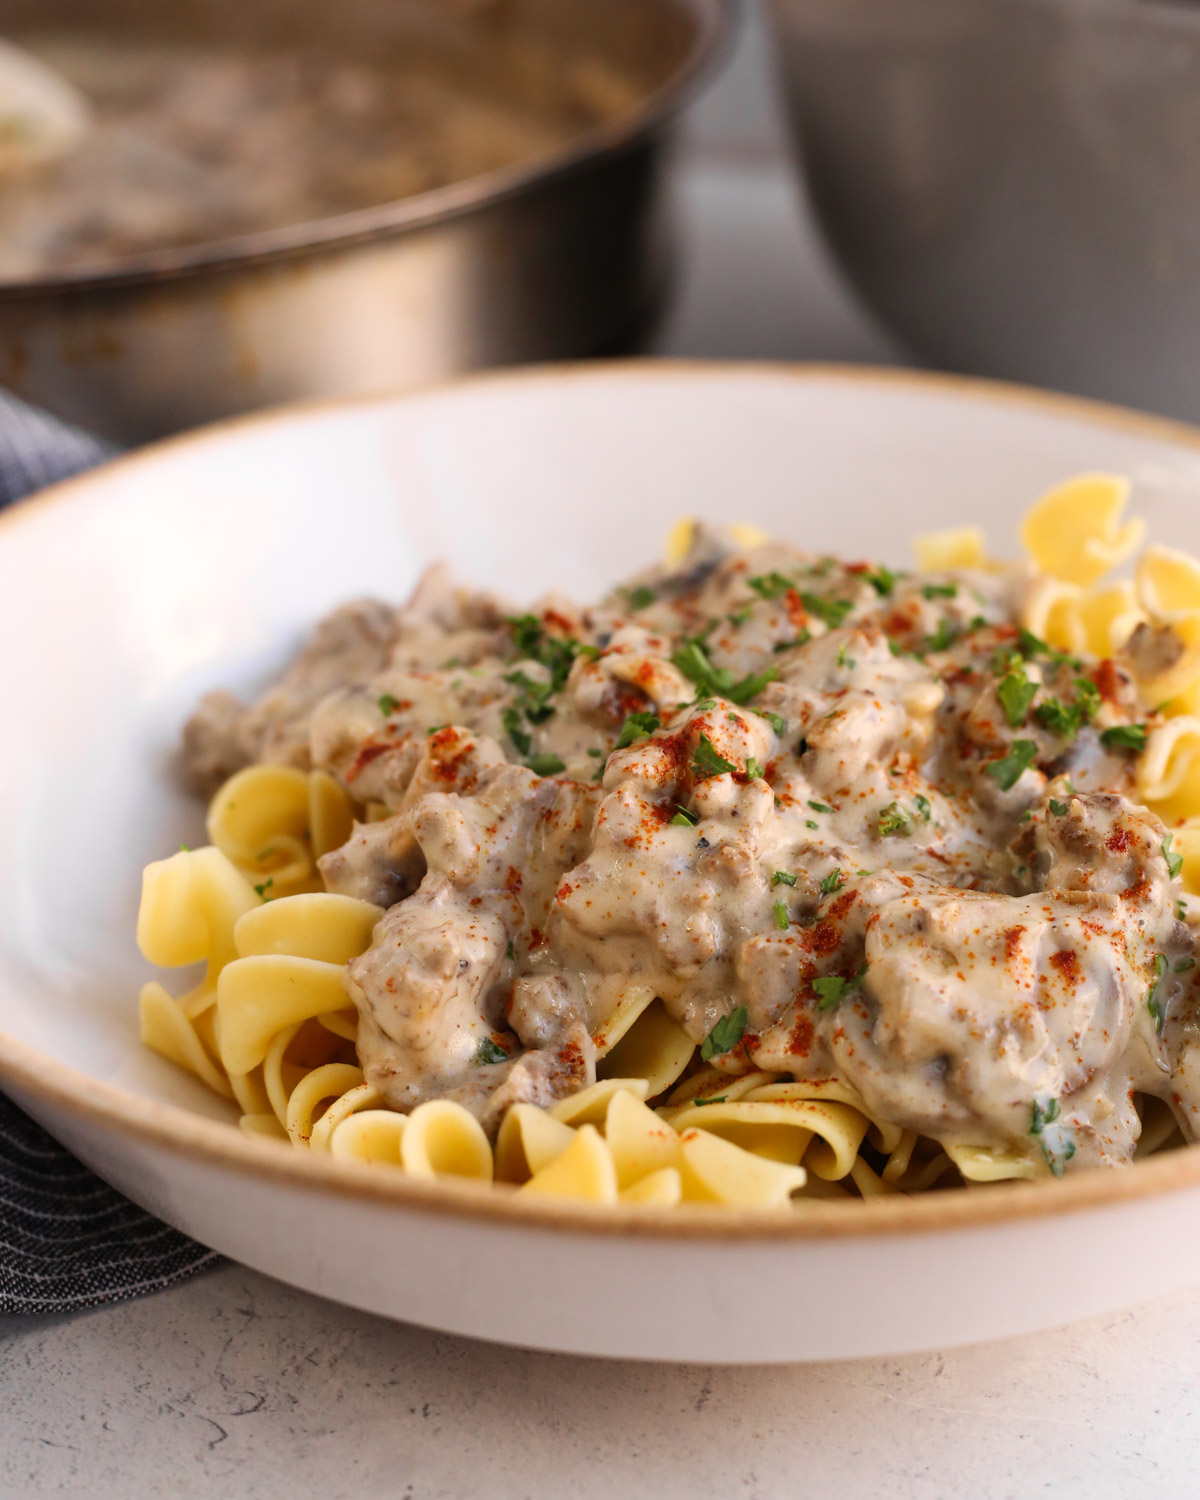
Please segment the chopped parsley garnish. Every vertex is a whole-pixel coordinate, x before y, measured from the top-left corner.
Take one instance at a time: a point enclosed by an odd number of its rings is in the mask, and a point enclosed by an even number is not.
[[[273,877],[269,877],[266,881],[260,884],[255,884],[254,889],[258,896],[264,900],[271,899],[266,896],[266,892],[273,887]]]
[[[181,843],[180,848],[180,852],[191,852],[191,847],[185,843]]]
[[[886,597],[892,594],[898,576],[885,566],[881,566],[874,572],[868,572],[865,576],[866,580],[880,597]]]
[[[865,962],[850,980],[838,975],[817,978],[812,981],[812,987],[818,998],[817,1010],[826,1011],[834,1008],[850,993],[860,986],[868,970]]]
[[[1103,731],[1100,736],[1102,744],[1111,749],[1128,749],[1140,753],[1146,748],[1147,728],[1145,724],[1116,725]]]
[[[835,810],[830,806],[813,800],[809,800],[807,805],[813,810],[820,813],[831,813]]]
[[[722,756],[706,734],[701,734],[699,742],[692,755],[691,765],[703,779],[735,771],[735,765]]]
[[[747,606],[739,610],[730,614],[726,617],[729,623],[735,627],[739,627],[748,621],[752,612],[751,607]]]
[[[690,1102],[691,1105],[699,1107],[718,1104],[726,1102],[728,1096],[712,1096],[708,1097],[695,1097]]]
[[[756,714],[770,724],[776,734],[781,735],[786,731],[786,720],[780,715],[771,711],[755,710]]]
[[[504,675],[504,680],[522,690],[523,700],[519,704],[529,721],[536,724],[552,716],[557,710],[547,702],[553,691],[551,684],[536,682],[520,669]]]
[[[627,595],[628,602],[631,608],[636,611],[647,607],[657,599],[657,591],[648,585],[641,585],[629,591]]]
[[[543,722],[556,713],[556,708],[547,701],[552,692],[551,685],[532,682],[522,673],[515,673],[507,679],[511,682],[515,677],[524,679],[523,685],[526,689],[522,705],[527,719],[532,723],[537,724]]]
[[[515,960],[515,956],[514,945],[511,939],[507,942],[506,949],[506,957],[511,961]]]
[[[1010,727],[1019,727],[1025,723],[1029,709],[1038,690],[1038,684],[1028,680],[1024,664],[1018,657],[998,684],[996,690]]]
[[[754,757],[751,756],[746,758],[746,775],[749,780],[753,780],[762,778],[764,773],[764,769],[760,762]]]
[[[898,802],[894,801],[882,810],[878,817],[877,830],[881,837],[909,836],[915,829],[912,815]]]
[[[1034,1098],[1031,1111],[1031,1122],[1029,1134],[1037,1137],[1048,1166],[1055,1177],[1063,1177],[1066,1162],[1075,1154],[1076,1145],[1073,1132],[1067,1127],[1055,1124],[1060,1114],[1060,1106],[1057,1099],[1048,1096],[1044,1104],[1040,1098]]]
[[[1064,816],[1069,810],[1069,802],[1050,797],[1048,805],[1051,813],[1057,816]]]
[[[695,684],[702,698],[724,696],[732,685],[732,675],[727,669],[715,667],[710,660],[701,641],[695,637],[685,641],[671,658],[673,665]]]
[[[931,819],[932,805],[929,799],[921,794],[917,794],[914,799],[917,809],[920,821],[927,822]]]
[[[794,638],[777,642],[772,647],[773,652],[777,654],[808,643],[812,639],[811,634],[807,629],[802,629]]]
[[[1080,669],[1082,664],[1079,658],[1053,648],[1047,643],[1023,627],[1018,633],[1018,647],[1022,655],[1029,659],[1042,655],[1057,667],[1068,663],[1076,670]]]
[[[1074,739],[1082,725],[1091,721],[1100,703],[1100,694],[1094,683],[1085,678],[1077,678],[1075,684],[1075,698],[1069,704],[1056,697],[1049,698],[1037,707],[1035,714],[1039,721],[1052,732],[1067,739]]]
[[[550,672],[549,695],[558,692],[566,682],[573,662],[578,655],[598,655],[597,648],[583,646],[576,639],[555,637],[547,634],[541,621],[532,614],[508,618],[508,623],[513,630],[514,644],[521,656],[537,661]]]
[[[958,591],[958,584],[948,584],[942,585],[929,583],[922,586],[921,592],[926,600],[932,600],[940,598],[954,598]]]
[[[551,753],[541,753],[528,757],[525,763],[529,769],[539,776],[545,777],[555,775],[565,769],[565,762],[559,757]]]
[[[1051,1099],[1047,1105],[1043,1106],[1035,1099],[1032,1108],[1032,1118],[1030,1134],[1040,1134],[1045,1124],[1052,1122],[1059,1117],[1060,1110],[1059,1102],[1055,1099]]]
[[[943,652],[949,650],[957,640],[960,633],[957,627],[947,618],[942,618],[935,633],[926,637],[923,644],[924,652]]]
[[[854,607],[853,600],[818,595],[807,591],[800,594],[805,610],[821,619],[831,629],[840,627]]]
[[[1176,919],[1181,922],[1187,922],[1187,903],[1182,899],[1177,899],[1175,903],[1175,909]]]
[[[853,670],[857,664],[856,660],[848,656],[846,644],[843,644],[839,651],[837,660],[837,664],[841,667]]]
[[[820,886],[821,895],[826,896],[833,894],[844,884],[844,878],[840,869],[836,869],[821,879]]]
[[[451,727],[449,723],[443,723],[443,724],[432,726],[427,729],[427,737],[431,737],[443,730]]]
[[[762,598],[770,600],[781,597],[794,587],[793,582],[777,571],[773,571],[769,574],[749,578],[747,582]]]
[[[811,830],[816,830],[820,827],[817,822],[811,819],[806,821],[806,827]]]
[[[1057,697],[1052,697],[1039,704],[1035,712],[1039,722],[1053,733],[1065,738],[1074,738],[1078,728],[1078,721],[1070,706]]]
[[[771,880],[772,888],[781,884],[791,887],[795,887],[797,883],[798,878],[794,873],[777,870],[773,874]]]
[[[532,738],[521,726],[521,712],[516,706],[511,706],[502,713],[501,719],[505,731],[520,755],[527,756],[532,748]]]
[[[1022,655],[1029,659],[1040,655],[1047,656],[1057,655],[1047,643],[1025,628],[1020,628],[1018,635],[1018,647]]]
[[[1009,753],[1003,757],[989,762],[984,768],[985,772],[994,779],[1002,790],[1007,791],[1012,789],[1025,771],[1032,765],[1037,753],[1037,743],[1031,740],[1019,739],[1012,742]]]
[[[1196,962],[1195,958],[1191,956],[1187,956],[1177,961],[1174,967],[1174,972],[1179,973],[1189,970],[1194,967]]]
[[[586,752],[589,757],[596,758],[604,758],[604,753],[601,749],[594,747],[589,747]]]
[[[509,1054],[490,1037],[485,1037],[479,1044],[472,1059],[474,1066],[484,1066],[501,1062],[507,1061]]]
[[[377,702],[379,710],[384,716],[389,716],[395,712],[399,706],[400,700],[388,692],[378,697]]]
[[[701,1045],[701,1060],[708,1061],[715,1056],[729,1053],[741,1040],[747,1027],[748,1015],[746,1006],[738,1006],[726,1016],[722,1017],[714,1026]]]
[[[999,648],[993,652],[990,664],[991,673],[998,677],[1002,677],[1019,666],[1023,668],[1023,658],[1017,652],[1004,648]]]
[[[776,926],[781,930],[787,931],[789,924],[789,917],[786,905],[782,901],[774,903],[773,913]]]
[[[1100,690],[1090,678],[1080,677],[1075,680],[1075,707],[1082,714],[1084,722],[1090,722],[1101,704]]]
[[[592,650],[571,639],[549,637],[535,615],[527,615],[509,619],[515,644],[522,654],[540,663],[550,674],[550,682],[538,682],[521,669],[504,674],[504,680],[520,690],[520,697],[501,714],[502,724],[518,753],[527,758],[532,750],[532,739],[522,723],[541,724],[556,713],[556,708],[548,700],[564,686],[576,656]]]
[[[692,827],[698,824],[699,820],[698,816],[690,812],[682,806],[677,806],[676,811],[670,821],[672,825]]]
[[[1161,848],[1167,865],[1169,878],[1174,879],[1180,874],[1183,866],[1183,859],[1181,855],[1172,851],[1173,834],[1167,833],[1162,842]]]
[[[647,738],[660,727],[661,721],[657,715],[647,712],[631,713],[626,717],[614,746],[614,750],[620,750],[630,746],[640,739]]]
[[[1168,959],[1161,953],[1156,955],[1154,962],[1154,979],[1147,994],[1146,1005],[1155,1022],[1156,1034],[1162,1035],[1166,1018],[1165,1007],[1158,997],[1158,991],[1161,979],[1168,966]]]
[[[735,683],[726,690],[724,696],[739,706],[745,706],[766,687],[768,683],[776,679],[778,674],[776,667],[769,667],[758,673],[750,675]]]
[[[513,632],[514,646],[525,656],[535,658],[544,632],[541,621],[531,613],[521,616],[509,617],[507,621]]]

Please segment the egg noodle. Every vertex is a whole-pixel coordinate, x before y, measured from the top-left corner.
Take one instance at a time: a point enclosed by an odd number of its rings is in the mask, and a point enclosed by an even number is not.
[[[140,1001],[141,1040],[237,1107],[241,1129],[335,1157],[384,1164],[418,1178],[452,1176],[502,1184],[523,1195],[668,1207],[684,1202],[770,1208],[828,1198],[920,1192],[937,1186],[1045,1176],[1054,1163],[1049,1151],[942,1144],[874,1114],[856,1087],[834,1076],[804,1082],[777,1070],[734,1073],[710,1060],[721,1044],[698,1046],[650,987],[630,983],[600,1034],[595,1036],[596,1081],[544,1108],[520,1101],[507,1108],[492,1142],[476,1115],[456,1101],[436,1097],[400,1113],[365,1078],[356,1046],[359,1018],[346,986],[346,966],[369,947],[384,907],[325,890],[316,862],[384,810],[355,803],[333,775],[284,765],[256,764],[236,772],[215,795],[206,817],[210,847],[183,850],[145,870],[137,937],[147,961],[168,968],[204,963],[204,977],[179,999],[156,981],[144,985]],[[1055,650],[1110,658],[1141,624],[1170,634],[1171,650],[1153,653],[1137,686],[1150,720],[1134,773],[1138,797],[1172,831],[1185,893],[1200,892],[1200,563],[1165,546],[1145,546],[1126,580],[1103,580],[1144,541],[1141,520],[1121,521],[1130,487],[1118,478],[1089,474],[1044,495],[1024,519],[1020,537],[1039,575],[1024,604],[1023,627]],[[915,547],[922,572],[931,575],[990,569],[980,532],[966,528],[920,537]],[[1179,1136],[1170,1109],[1142,1097],[1139,1155]]]

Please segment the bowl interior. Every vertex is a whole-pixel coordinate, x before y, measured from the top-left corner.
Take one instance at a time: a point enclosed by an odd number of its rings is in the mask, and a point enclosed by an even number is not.
[[[208,686],[252,687],[274,668],[323,609],[356,594],[402,597],[426,562],[444,556],[463,578],[524,603],[552,585],[584,599],[655,555],[670,522],[681,515],[755,522],[804,546],[905,565],[914,531],[967,522],[982,524],[996,553],[1012,553],[1018,515],[1041,488],[1083,468],[1127,471],[1153,538],[1200,550],[1200,435],[1097,408],[936,379],[829,371],[641,365],[491,376],[431,394],[290,412],[215,428],[116,463],[8,513],[0,524],[0,702],[0,1054],[4,1033],[92,1076],[142,1096],[228,1119],[224,1105],[137,1042],[136,994],[148,972],[132,938],[143,863],[203,838],[202,810],[175,789],[170,762],[183,718]]]

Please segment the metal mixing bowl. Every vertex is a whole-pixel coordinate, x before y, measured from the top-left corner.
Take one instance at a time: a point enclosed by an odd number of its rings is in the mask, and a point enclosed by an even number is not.
[[[351,0],[326,8],[301,0],[200,0],[164,7],[159,0],[108,0],[100,13],[90,0],[5,0],[3,28],[102,27],[126,43],[165,36],[262,46],[280,37],[359,57],[393,45],[416,25],[441,33],[481,65],[506,66],[502,42],[523,29],[566,57],[592,57],[637,82],[641,102],[632,114],[577,138],[553,156],[354,213],[190,248],[145,254],[97,274],[69,274],[0,286],[0,384],[103,435],[128,443],[281,400],[418,386],[486,365],[611,352],[632,345],[663,299],[671,263],[671,229],[664,180],[664,154],[672,121],[730,30],[731,0]]]
[[[1200,6],[1129,0],[773,0],[789,109],[815,206],[835,253],[869,304],[917,353],[934,363],[1092,394],[1193,419],[1200,413]]]

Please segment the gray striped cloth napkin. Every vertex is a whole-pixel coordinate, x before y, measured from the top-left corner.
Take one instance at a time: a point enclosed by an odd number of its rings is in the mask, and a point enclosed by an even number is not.
[[[61,1312],[95,1306],[159,1290],[218,1260],[219,1256],[147,1214],[94,1175],[8,1100],[0,1095],[0,1313],[27,1314]],[[0,508],[113,456],[111,447],[0,392]]]

